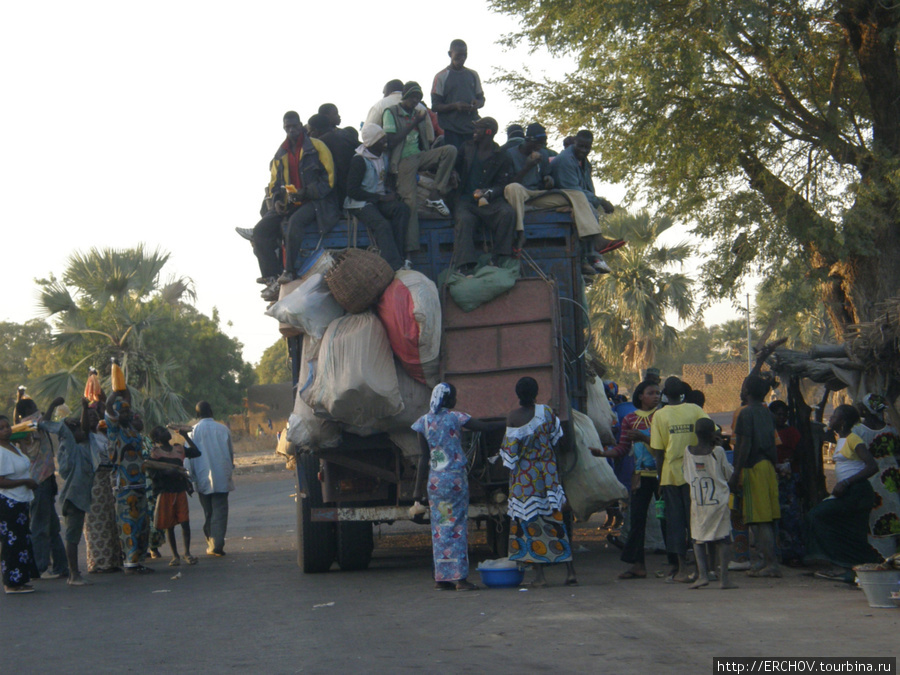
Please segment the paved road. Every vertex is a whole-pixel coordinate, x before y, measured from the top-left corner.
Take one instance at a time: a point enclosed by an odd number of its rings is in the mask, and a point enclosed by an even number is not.
[[[37,582],[40,592],[24,596],[0,596],[0,673],[34,673],[53,667],[67,673],[143,672],[364,673],[506,673],[542,670],[579,673],[711,673],[713,656],[880,656],[896,655],[900,611],[869,609],[861,592],[792,572],[783,580],[737,579],[741,589],[692,591],[654,579],[622,582],[615,578],[624,565],[598,539],[593,521],[581,533],[588,550],[576,560],[582,585],[574,589],[557,586],[537,591],[498,590],[469,593],[436,593],[431,588],[429,550],[395,546],[399,538],[384,527],[369,571],[303,576],[295,564],[294,482],[288,473],[241,476],[232,499],[227,558],[201,558],[199,566],[174,569],[156,561],[156,575],[134,578],[112,575],[91,577],[95,585],[77,590],[55,581]],[[200,532],[198,501],[191,501],[194,532]],[[662,556],[649,557],[651,571],[663,565]],[[563,569],[549,571],[551,581],[562,581]],[[169,578],[180,569],[181,579]],[[198,539],[195,552],[204,551]]]

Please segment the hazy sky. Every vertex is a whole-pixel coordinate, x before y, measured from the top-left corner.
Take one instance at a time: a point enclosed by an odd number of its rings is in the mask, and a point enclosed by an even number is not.
[[[275,320],[265,316],[255,280],[259,271],[248,242],[234,234],[234,226],[253,227],[268,178],[268,162],[283,139],[282,113],[297,109],[304,121],[325,101],[337,104],[345,125],[358,126],[388,79],[417,80],[427,92],[435,73],[446,65],[449,41],[458,37],[468,41],[470,66],[488,81],[498,67],[514,69],[527,61],[533,72],[558,72],[566,66],[522,49],[506,53],[495,41],[518,26],[507,17],[491,13],[479,0],[431,1],[387,7],[360,2],[209,2],[205,0],[148,2],[6,2],[0,47],[4,65],[4,105],[0,111],[0,212],[9,253],[0,269],[5,298],[0,319],[21,322],[37,316],[34,280],[62,270],[72,250],[106,246],[129,247],[142,242],[173,254],[164,273],[190,276],[196,284],[198,309],[208,314],[217,306],[226,332],[243,342],[245,359],[254,362],[279,336]],[[494,116],[502,127],[523,115],[498,86],[485,83],[486,105],[481,114]],[[616,201],[624,192],[599,180],[597,191]],[[706,318],[715,323],[733,315],[722,305]],[[375,8],[385,9],[390,18],[372,15]]]

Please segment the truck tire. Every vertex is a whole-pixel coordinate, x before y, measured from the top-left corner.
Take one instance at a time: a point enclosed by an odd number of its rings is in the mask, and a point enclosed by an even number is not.
[[[341,570],[348,571],[365,570],[370,563],[374,546],[373,525],[369,522],[340,522],[337,526],[337,560]]]
[[[334,522],[311,522],[311,509],[323,506],[321,486],[317,478],[319,463],[316,458],[308,454],[298,455],[297,470],[301,480],[300,491],[305,490],[307,496],[301,498],[301,492],[298,492],[297,505],[298,564],[305,573],[321,573],[329,570],[335,558],[336,538]]]

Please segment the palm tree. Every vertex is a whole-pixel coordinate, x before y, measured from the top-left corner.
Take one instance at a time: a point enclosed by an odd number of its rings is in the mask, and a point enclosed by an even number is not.
[[[152,326],[172,319],[182,300],[194,298],[193,283],[185,277],[171,278],[162,283],[160,274],[170,255],[157,249],[151,253],[139,245],[132,249],[92,249],[86,253],[76,252],[70,257],[61,279],[40,280],[39,306],[43,314],[52,318],[53,333],[52,342],[61,362],[73,365],[40,379],[35,388],[38,395],[49,398],[63,396],[70,400],[80,398],[88,366],[94,365],[106,379],[107,392],[111,357],[118,359],[126,375],[134,405],[141,410],[148,425],[183,420],[187,417],[181,398],[169,387],[166,376],[176,364],[158,362],[150,345],[145,344],[144,332]]]
[[[666,322],[666,313],[672,311],[683,322],[693,317],[695,307],[692,280],[685,274],[671,270],[684,264],[691,253],[691,247],[685,243],[670,246],[657,244],[657,238],[674,224],[669,218],[654,218],[645,212],[633,214],[618,210],[606,220],[607,237],[625,239],[629,243],[607,259],[613,272],[596,279],[586,291],[590,312],[594,344],[608,364],[621,366],[625,370],[638,372],[653,365],[658,347],[672,345],[677,337],[677,330]]]

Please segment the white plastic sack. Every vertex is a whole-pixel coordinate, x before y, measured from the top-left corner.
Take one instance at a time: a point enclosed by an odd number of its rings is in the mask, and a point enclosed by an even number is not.
[[[439,358],[441,342],[441,310],[439,294],[436,285],[422,273],[410,270],[400,270],[395,273],[395,279],[384,292],[377,306],[377,313],[386,329],[392,350],[407,372],[419,381],[430,386],[436,385],[439,372]]]
[[[411,431],[411,425],[429,410],[431,390],[424,385],[410,376],[396,359],[395,365],[399,389],[403,407],[402,411],[395,415],[379,419],[373,419],[363,426],[349,425],[342,425],[344,430],[363,437],[372,435],[377,433]],[[417,443],[412,454],[419,454]],[[409,444],[407,438],[404,443]]]
[[[372,311],[346,315],[335,320],[329,325],[322,339],[317,361],[312,396],[308,400],[318,414],[321,410],[331,418],[344,424],[362,427],[376,420],[396,415],[404,409],[394,360],[384,328]]]
[[[294,326],[306,334],[320,339],[330,323],[344,314],[343,310],[334,299],[325,283],[323,274],[312,274],[293,291],[267,309],[265,313],[284,323]]]
[[[304,399],[304,395],[309,389],[312,383],[310,375],[314,371],[319,350],[320,342],[308,335],[304,335],[302,345],[301,362],[298,380],[298,389],[293,410],[288,422],[287,439],[301,450],[313,450],[323,448],[333,448],[339,446],[341,439],[341,429],[337,423],[318,417]]]
[[[605,392],[602,378],[595,377],[593,381],[588,380],[586,384],[587,388],[587,415],[593,423],[601,441],[604,446],[616,445],[616,440],[611,429],[618,424],[618,417],[610,404]]]
[[[601,511],[611,504],[627,497],[627,490],[617,479],[612,468],[605,459],[596,457],[591,454],[589,447],[600,448],[600,439],[593,422],[588,416],[576,410],[572,410],[575,433],[574,446],[559,454],[559,466],[561,479],[568,503],[580,521],[585,521],[594,513]]]

